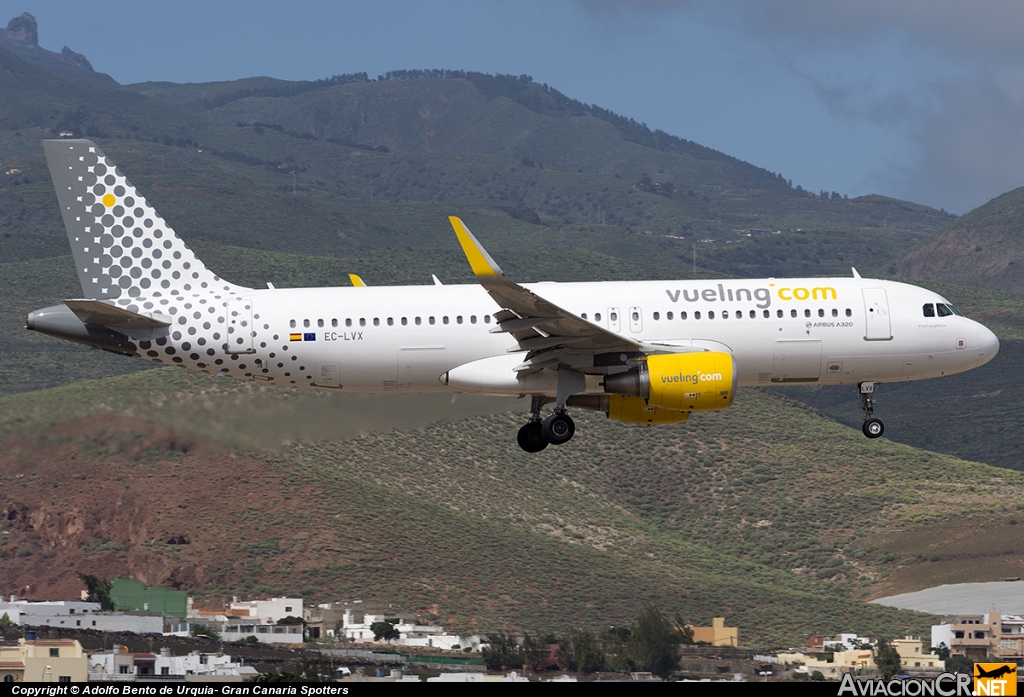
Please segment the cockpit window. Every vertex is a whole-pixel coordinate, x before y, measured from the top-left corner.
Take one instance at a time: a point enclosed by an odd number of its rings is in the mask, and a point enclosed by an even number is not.
[[[928,303],[923,305],[923,317],[935,317],[935,309],[933,303]]]
[[[945,317],[953,315],[954,313],[946,304],[942,303],[936,303],[937,312],[939,317]]]

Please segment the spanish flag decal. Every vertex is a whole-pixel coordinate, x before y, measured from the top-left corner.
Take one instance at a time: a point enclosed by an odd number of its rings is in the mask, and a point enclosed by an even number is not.
[[[302,341],[302,334],[300,333],[291,333],[290,336],[290,341]]]

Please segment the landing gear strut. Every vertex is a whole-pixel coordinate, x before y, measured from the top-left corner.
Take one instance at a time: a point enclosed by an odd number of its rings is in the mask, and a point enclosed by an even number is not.
[[[873,410],[874,404],[873,395],[877,385],[871,382],[863,382],[859,384],[859,390],[861,398],[861,405],[865,415],[865,419],[862,429],[865,436],[870,439],[879,438],[884,432],[884,425],[882,421],[873,417]]]
[[[550,415],[545,419],[541,419],[540,412],[543,405],[550,399],[542,396],[533,396],[531,406],[531,419],[520,428],[517,437],[517,442],[524,451],[531,453],[539,452],[549,445],[560,445],[569,441],[575,433],[575,424],[566,411],[564,405],[557,405]]]
[[[518,431],[517,441],[521,449],[529,453],[536,453],[546,448],[549,443],[543,434],[543,426],[540,411],[546,401],[545,397],[534,395],[531,401],[531,419]]]

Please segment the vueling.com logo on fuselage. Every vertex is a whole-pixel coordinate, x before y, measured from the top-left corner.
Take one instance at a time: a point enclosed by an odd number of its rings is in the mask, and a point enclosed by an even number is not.
[[[773,295],[782,301],[829,300],[838,300],[837,290],[831,286],[799,287],[782,286],[776,288],[776,284],[770,283],[768,288],[725,287],[722,283],[714,287],[670,290],[666,289],[666,293],[671,302],[677,303],[681,300],[690,303],[701,301],[706,302],[757,302],[756,307],[764,310],[771,306]]]
[[[702,381],[719,381],[723,379],[722,373],[695,373],[691,375],[685,375],[681,373],[680,374],[668,376],[661,376],[662,383],[681,383],[698,384]]]

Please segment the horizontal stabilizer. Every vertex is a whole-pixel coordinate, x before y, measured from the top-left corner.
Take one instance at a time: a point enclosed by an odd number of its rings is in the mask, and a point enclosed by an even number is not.
[[[137,329],[141,330],[165,327],[170,325],[170,320],[159,319],[134,312],[124,308],[111,305],[99,300],[87,299],[68,299],[63,302],[83,323],[98,325],[121,330]]]

